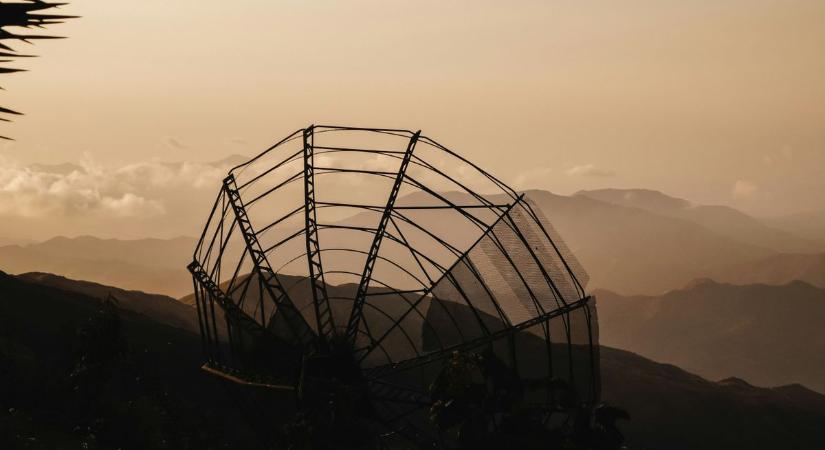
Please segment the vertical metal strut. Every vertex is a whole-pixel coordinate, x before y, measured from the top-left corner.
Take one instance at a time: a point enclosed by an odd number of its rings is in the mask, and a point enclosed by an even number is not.
[[[347,327],[346,336],[349,342],[354,344],[356,338],[366,296],[381,243],[397,197],[413,152],[420,135],[420,130],[412,135],[405,152],[382,216],[376,229],[374,239],[368,253],[363,271],[356,294]]]
[[[305,196],[306,246],[310,280],[313,297],[314,310],[316,317],[318,334],[323,342],[327,342],[334,332],[334,323],[325,282],[321,259],[321,254],[318,235],[315,195],[314,158],[314,128],[311,126],[303,131],[304,157],[304,180]]]
[[[218,303],[221,308],[225,311],[227,317],[243,325],[246,332],[259,334],[263,332],[264,328],[248,315],[232,301],[209,276],[198,261],[193,261],[186,267],[192,275],[197,287],[202,287],[211,298]]]
[[[271,267],[252,227],[237,188],[234,176],[231,174],[224,179],[224,188],[251,257],[256,273],[265,289],[277,306],[275,315],[282,315],[293,337],[301,344],[306,347],[314,344],[315,337],[313,332],[284,290]],[[270,320],[271,325],[274,321],[274,315]],[[265,322],[264,327],[269,326]]]

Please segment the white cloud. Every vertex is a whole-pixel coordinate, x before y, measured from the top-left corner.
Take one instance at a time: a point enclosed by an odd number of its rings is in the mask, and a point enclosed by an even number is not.
[[[121,217],[143,216],[144,217],[164,214],[165,210],[162,204],[156,200],[149,200],[131,193],[124,193],[121,198],[103,197],[101,200],[102,209],[111,212],[115,215]]]
[[[539,188],[545,186],[552,172],[551,168],[543,167],[538,167],[520,173],[513,179],[512,184],[513,187],[520,190],[534,188]]]
[[[115,168],[108,168],[96,163],[87,154],[77,166],[66,166],[63,171],[39,165],[24,166],[0,155],[0,215],[24,217],[60,217],[86,215],[96,215],[122,217],[150,217],[167,213],[164,201],[171,195],[193,189],[212,188],[218,185],[229,168],[213,164],[189,162],[177,163],[165,163],[154,161],[131,164]]]
[[[737,180],[734,184],[732,189],[732,193],[733,197],[740,200],[747,199],[753,197],[758,190],[758,186],[755,184],[748,181],[742,180]]]
[[[583,164],[581,165],[575,165],[569,168],[565,172],[566,174],[572,176],[582,176],[605,177],[611,177],[615,175],[614,171],[597,167],[593,164]]]

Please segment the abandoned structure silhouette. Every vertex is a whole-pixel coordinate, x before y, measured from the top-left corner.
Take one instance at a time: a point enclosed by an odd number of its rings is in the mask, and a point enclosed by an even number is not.
[[[588,276],[545,217],[529,200],[474,164],[418,131],[334,126],[311,126],[298,130],[260,154],[228,171],[188,268],[193,277],[206,369],[233,383],[294,393],[299,420],[290,426],[289,439],[311,439],[316,448],[483,448],[520,442],[573,439],[594,424],[593,409],[599,400],[598,333],[594,299],[585,292]],[[335,445],[322,443],[334,435]]]

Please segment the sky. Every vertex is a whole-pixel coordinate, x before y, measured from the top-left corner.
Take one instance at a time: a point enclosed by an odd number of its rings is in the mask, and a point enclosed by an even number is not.
[[[43,239],[56,235],[91,234],[112,237],[195,235],[201,218],[179,216],[209,206],[224,168],[218,161],[234,154],[253,155],[298,128],[316,123],[419,129],[520,189],[537,188],[564,194],[605,187],[655,189],[702,204],[726,204],[761,217],[825,209],[825,62],[821,52],[825,36],[825,2],[818,0],[567,1],[381,1],[215,0],[138,1],[75,0],[62,11],[83,17],[47,30],[68,39],[17,45],[17,49],[41,56],[18,64],[30,71],[2,77],[1,104],[27,114],[0,129],[17,140],[0,146],[0,238]]]

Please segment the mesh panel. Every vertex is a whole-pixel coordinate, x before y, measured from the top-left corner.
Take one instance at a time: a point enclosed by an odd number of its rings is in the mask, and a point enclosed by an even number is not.
[[[467,305],[515,325],[555,310],[563,304],[577,301],[583,296],[559,254],[537,224],[521,204],[517,204],[504,216],[469,251],[431,290],[436,298]]]
[[[585,288],[589,281],[589,276],[574,253],[570,251],[570,249],[552,224],[546,217],[543,211],[529,198],[525,198],[526,208],[523,213],[534,215],[538,223],[531,222],[525,229],[525,234],[534,234],[541,247],[545,251],[544,255],[553,259],[552,265],[564,267],[564,262],[582,287]],[[563,261],[557,258],[560,255]]]

